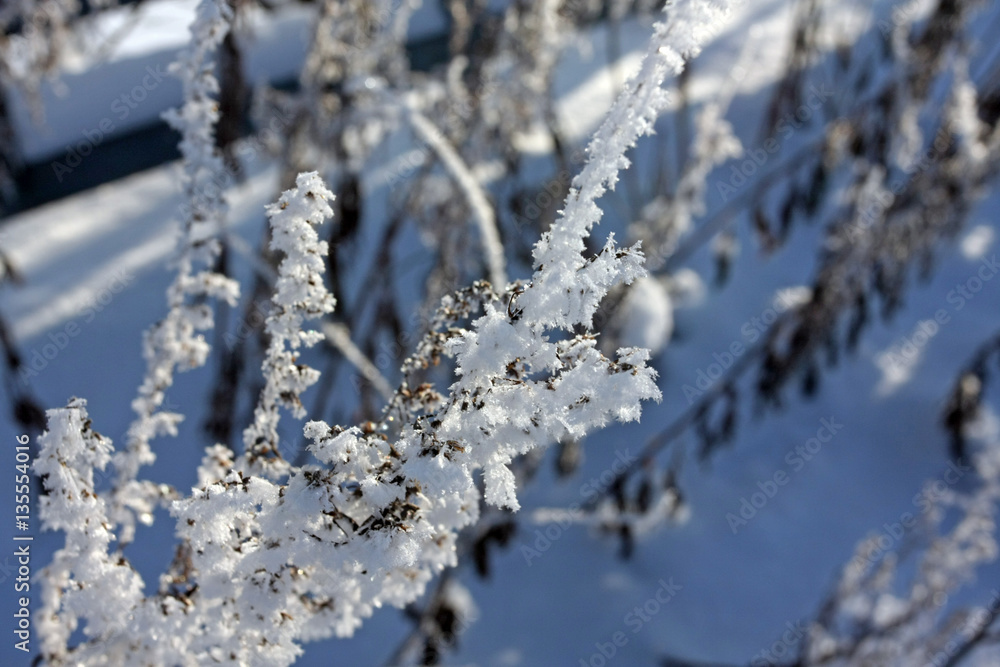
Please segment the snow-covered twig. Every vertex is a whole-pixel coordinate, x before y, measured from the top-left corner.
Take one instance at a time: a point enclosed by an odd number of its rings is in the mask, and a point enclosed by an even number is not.
[[[490,280],[497,292],[503,292],[506,288],[507,280],[504,251],[496,221],[494,210],[479,182],[454,148],[429,119],[422,114],[410,104],[405,105],[411,125],[418,136],[435,152],[461,189],[468,203],[479,230],[483,245]]]
[[[327,342],[339,351],[386,400],[391,401],[395,395],[393,388],[375,365],[350,338],[350,333],[344,325],[326,321],[322,326],[322,330],[326,337]]]
[[[614,189],[620,171],[630,166],[625,154],[640,136],[652,132],[655,119],[667,105],[668,95],[660,86],[668,76],[678,74],[683,68],[685,58],[697,55],[703,43],[716,33],[728,12],[729,1],[716,4],[686,2],[667,7],[669,19],[656,25],[651,46],[644,59],[639,73],[629,81],[588,146],[589,160],[582,172],[575,177],[561,217],[534,250],[535,273],[531,286],[518,300],[526,315],[552,326],[568,329],[578,320],[588,325],[597,307],[598,295],[603,295],[610,283],[622,276],[608,270],[609,258],[619,254],[612,241],[607,245],[603,261],[588,261],[583,258],[584,239],[603,214],[596,202],[609,188]],[[629,265],[627,281],[638,276],[637,251]]]
[[[326,321],[321,324],[321,329],[326,337],[327,343],[340,352],[386,400],[391,400],[395,394],[391,386],[375,365],[351,339],[349,330],[342,324]],[[228,235],[227,242],[247,260],[258,275],[269,282],[274,282],[277,278],[276,273],[270,265],[260,259],[243,239],[234,235]]]
[[[33,466],[36,474],[44,476],[47,495],[42,498],[40,516],[46,528],[65,531],[66,543],[39,575],[45,583],[37,629],[42,640],[42,652],[48,662],[57,664],[67,657],[67,644],[80,619],[86,619],[85,633],[89,639],[98,639],[123,627],[129,611],[142,600],[142,580],[125,560],[109,557],[108,546],[113,539],[106,501],[98,496],[94,483],[94,470],[103,470],[110,463],[112,448],[110,440],[93,431],[86,410],[86,401],[73,398],[65,408],[48,411],[48,429],[39,439],[40,452]]]
[[[128,431],[126,448],[115,455],[116,480],[110,517],[122,527],[118,538],[123,543],[131,542],[134,534],[134,510],[145,524],[151,522],[153,506],[162,493],[156,485],[136,481],[139,468],[156,460],[149,444],[153,438],[166,434],[174,435],[181,415],[160,410],[176,370],[186,370],[204,365],[210,346],[200,332],[213,327],[213,314],[205,299],[222,299],[234,305],[238,296],[238,283],[211,270],[219,250],[218,237],[221,233],[226,209],[218,183],[225,168],[214,146],[214,128],[218,118],[218,111],[212,95],[218,91],[218,84],[212,72],[212,56],[228,30],[232,12],[225,0],[202,0],[191,28],[192,41],[171,69],[182,81],[185,101],[182,107],[164,114],[165,119],[182,134],[180,149],[182,154],[185,203],[183,227],[176,260],[177,274],[167,293],[168,311],[167,316],[147,331],[144,340],[144,355],[148,367],[133,408],[137,416]]]
[[[287,472],[278,447],[279,405],[290,409],[295,417],[300,419],[306,415],[300,400],[301,393],[318,380],[319,372],[297,362],[296,352],[301,347],[310,347],[324,338],[322,332],[302,330],[305,320],[318,318],[334,310],[335,301],[323,283],[324,263],[328,249],[327,242],[319,240],[315,227],[334,214],[329,204],[334,198],[315,171],[298,175],[295,189],[284,192],[277,203],[267,208],[272,230],[270,250],[284,252],[272,300],[275,306],[267,318],[265,328],[270,339],[263,365],[265,384],[254,412],[254,421],[243,433],[246,459],[252,471],[259,472],[258,464],[276,474]]]

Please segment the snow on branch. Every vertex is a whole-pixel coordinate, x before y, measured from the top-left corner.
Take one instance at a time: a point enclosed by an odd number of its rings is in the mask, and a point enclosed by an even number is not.
[[[159,592],[141,597],[141,585],[125,560],[110,558],[104,504],[92,486],[90,469],[106,464],[111,443],[91,433],[80,402],[50,413],[50,430],[43,438],[46,466],[69,465],[53,497],[85,520],[68,525],[57,511],[47,512],[46,526],[66,530],[68,543],[46,580],[49,617],[46,658],[53,664],[290,664],[301,652],[298,642],[352,634],[377,607],[406,605],[422,594],[432,577],[455,563],[458,532],[479,520],[480,499],[515,510],[519,508],[511,462],[517,456],[561,440],[580,437],[613,421],[638,421],[643,400],[661,399],[647,349],[621,348],[614,360],[603,355],[586,329],[607,289],[644,274],[638,248],[618,250],[612,238],[596,256],[584,257],[584,239],[602,214],[595,202],[629,164],[623,154],[651,125],[667,98],[660,86],[718,25],[724,11],[692,1],[671,7],[667,22],[658,26],[640,75],[630,83],[590,145],[590,161],[575,181],[563,216],[535,247],[536,271],[530,283],[502,302],[485,283],[444,303],[442,324],[483,311],[466,329],[455,325],[428,340],[407,363],[416,366],[442,354],[455,359],[456,381],[421,410],[399,409],[406,420],[393,436],[371,423],[350,429],[310,420],[303,429],[318,464],[282,467],[280,477],[260,474],[220,445],[209,449],[199,475],[199,487],[170,504],[180,542],[173,565],[161,578]],[[192,213],[167,319],[146,336],[150,373],[135,407],[140,416],[127,436],[124,482],[131,483],[138,465],[151,459],[148,438],[174,429],[178,415],[155,414],[176,366],[202,364],[208,347],[193,332],[211,325],[211,312],[203,305],[188,305],[192,296],[235,296],[231,285],[219,276],[191,273],[192,258],[209,261],[221,205],[197,186],[218,161],[208,147],[214,115],[207,97],[214,87],[205,59],[225,29],[228,13],[223,4],[204,0],[194,29],[195,44],[181,62],[188,103],[173,119],[185,118],[185,162]],[[304,321],[330,312],[334,305],[322,282],[324,245],[312,227],[330,214],[331,195],[315,173],[308,173],[268,211],[275,229],[273,247],[284,252],[274,299],[278,308],[266,324],[272,343],[264,363],[267,385],[245,439],[250,457],[277,450],[278,404],[303,414],[297,395],[316,379],[316,371],[297,365],[295,350],[319,341],[321,333],[301,330]],[[96,641],[64,648],[79,618]],[[78,580],[80,593],[66,592]],[[103,533],[83,536],[100,525]]]
[[[342,323],[324,321],[320,326],[329,345],[336,350],[359,371],[362,376],[373,385],[386,401],[392,401],[395,395],[392,387],[372,361],[366,357],[364,352],[352,341],[349,329]],[[257,255],[241,237],[232,234],[225,236],[229,247],[241,255],[251,266],[260,278],[271,283],[277,280],[277,272]]]
[[[351,339],[350,332],[344,324],[331,322],[323,322],[322,329],[328,343],[342,354],[380,394],[387,401],[392,401],[395,395],[393,388],[381,373],[377,367]]]
[[[489,278],[495,289],[501,292],[505,291],[507,280],[504,251],[496,221],[494,210],[479,182],[454,148],[432,122],[410,104],[405,104],[408,117],[415,132],[439,157],[462,191],[468,203],[479,230],[483,245],[486,262],[489,270]]]
[[[252,470],[257,470],[256,463],[268,463],[273,473],[284,472],[278,445],[279,405],[290,409],[295,417],[301,419],[306,414],[299,398],[302,392],[317,381],[319,372],[296,362],[296,351],[301,347],[310,347],[325,337],[321,332],[301,330],[305,320],[318,318],[334,310],[335,301],[323,282],[324,258],[328,251],[327,242],[319,240],[315,227],[334,214],[329,204],[335,198],[316,172],[299,174],[295,188],[284,192],[278,202],[267,207],[272,230],[271,251],[282,251],[285,256],[278,268],[278,275],[272,300],[275,307],[267,317],[265,328],[270,340],[263,364],[263,371],[266,383],[254,412],[254,421],[244,432],[245,451]]]
[[[123,527],[119,539],[124,543],[132,542],[136,512],[144,523],[152,522],[152,511],[162,492],[156,485],[136,481],[139,468],[156,460],[149,444],[154,437],[167,434],[174,435],[181,415],[160,410],[176,370],[186,370],[204,365],[210,347],[201,332],[213,327],[213,314],[205,298],[224,299],[233,306],[238,296],[238,283],[213,271],[212,266],[219,251],[219,240],[225,214],[225,205],[218,184],[225,167],[215,148],[214,139],[218,110],[212,95],[218,91],[211,57],[229,29],[233,11],[224,0],[204,0],[198,5],[196,18],[191,28],[192,41],[170,70],[182,81],[185,101],[182,107],[164,114],[167,121],[180,132],[185,202],[182,234],[178,244],[177,275],[167,292],[168,312],[165,318],[151,327],[145,334],[143,350],[148,369],[132,406],[137,416],[129,428],[125,450],[116,454],[114,463],[117,474],[111,518]]]
[[[652,133],[654,120],[665,108],[670,95],[660,86],[667,77],[677,75],[683,70],[685,59],[696,56],[704,43],[718,31],[730,8],[731,2],[708,3],[691,1],[666,7],[668,19],[655,25],[653,37],[638,74],[630,80],[588,146],[589,159],[583,170],[574,179],[561,216],[536,247],[534,253],[535,273],[531,286],[518,300],[525,314],[543,323],[569,330],[576,323],[590,324],[599,301],[609,287],[620,281],[629,282],[641,274],[638,245],[624,251],[617,250],[612,238],[597,258],[583,258],[584,239],[603,214],[596,201],[610,188],[614,190],[619,172],[630,165],[625,153],[641,135]]]
[[[65,531],[66,543],[40,575],[45,583],[41,610],[38,616],[43,655],[54,664],[67,658],[67,644],[80,619],[86,619],[85,635],[92,640],[98,640],[123,625],[129,610],[142,599],[142,580],[124,559],[111,559],[108,554],[108,546],[112,539],[105,500],[96,495],[93,470],[103,470],[109,462],[112,449],[110,440],[93,431],[86,410],[86,400],[73,398],[65,408],[48,411],[48,430],[39,439],[40,452],[33,466],[35,473],[43,477],[47,493],[41,500],[40,516],[46,529]]]

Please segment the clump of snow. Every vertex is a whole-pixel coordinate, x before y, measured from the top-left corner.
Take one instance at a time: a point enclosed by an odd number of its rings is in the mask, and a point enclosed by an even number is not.
[[[736,235],[727,230],[724,232],[716,235],[711,244],[711,248],[714,256],[719,260],[731,264],[738,256],[741,250],[741,245],[739,240]]]
[[[621,314],[619,343],[624,346],[648,348],[652,354],[656,354],[666,347],[673,331],[673,307],[670,294],[661,281],[651,277],[644,277],[636,280],[627,292],[621,307]]]
[[[882,373],[882,377],[875,390],[876,394],[880,396],[886,396],[892,394],[901,386],[910,381],[924,354],[925,347],[939,330],[938,324],[933,320],[924,320],[917,323],[910,335],[905,337],[877,355],[875,359],[876,364]]]
[[[691,268],[681,268],[669,276],[667,285],[668,293],[673,304],[677,307],[693,307],[702,303],[707,295],[707,288],[701,276]]]
[[[970,230],[962,239],[960,245],[960,249],[963,256],[969,260],[976,260],[982,258],[994,243],[996,237],[996,233],[994,228],[988,225],[977,225]]]
[[[773,307],[778,310],[782,311],[800,307],[810,301],[812,297],[812,290],[806,286],[795,286],[780,289],[776,291],[773,301]]]

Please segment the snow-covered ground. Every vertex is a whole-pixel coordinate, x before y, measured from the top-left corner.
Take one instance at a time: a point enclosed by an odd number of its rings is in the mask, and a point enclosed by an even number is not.
[[[163,111],[181,104],[181,83],[166,72],[188,40],[188,29],[198,0],[152,0],[132,8],[118,9],[102,14],[88,28],[87,49],[65,63],[58,78],[43,81],[39,91],[45,123],[41,127],[33,121],[29,104],[19,90],[10,89],[12,118],[22,158],[29,163],[48,160],[73,161],[72,148],[79,154],[88,153],[87,146],[99,144],[157,121]],[[245,69],[248,85],[296,79],[309,43],[311,8],[292,2],[281,11],[266,14],[251,12],[248,20]],[[426,3],[414,14],[408,38],[417,41],[442,32],[445,20],[436,3]]]
[[[814,401],[791,397],[784,412],[741,423],[737,442],[702,465],[685,464],[681,482],[692,513],[682,525],[664,528],[641,542],[630,562],[616,558],[617,543],[572,527],[543,537],[526,521],[510,547],[497,554],[491,579],[483,581],[464,569],[459,578],[472,593],[479,614],[447,665],[651,665],[663,654],[715,663],[746,664],[764,649],[782,650],[782,635],[813,614],[858,540],[910,510],[924,480],[942,478],[949,464],[939,418],[948,383],[979,341],[1000,327],[1000,279],[988,281],[960,310],[950,292],[993,263],[999,250],[996,196],[979,203],[958,243],[945,248],[931,281],[911,288],[904,307],[891,322],[866,332],[857,354],[826,373]],[[23,274],[24,285],[3,290],[0,305],[30,365],[37,354],[43,364],[30,385],[46,407],[62,406],[73,395],[87,397],[94,426],[120,444],[131,417],[128,406],[142,375],[141,332],[162,315],[179,198],[174,165],[170,164],[22,214],[0,225],[0,245]],[[684,389],[735,343],[750,344],[756,318],[767,319],[779,290],[806,284],[813,273],[819,229],[800,225],[778,254],[764,259],[748,249],[738,256],[727,285],[674,312],[674,338],[657,360],[665,402],[647,407],[641,425],[614,426],[587,440],[584,468],[568,481],[555,480],[549,465],[522,493],[523,508],[566,506],[585,499],[585,483],[632,453],[689,405]],[[743,8],[733,24],[696,62],[695,99],[709,99],[741,50],[753,53],[753,63],[730,113],[739,136],[752,136],[765,99],[761,89],[782,64],[790,3],[773,0]],[[65,76],[69,96],[95,105],[84,112],[46,102],[53,134],[32,136],[24,150],[35,157],[57,153],[67,136],[79,136],[122,90],[154,60],[173,53],[183,41],[183,13],[160,2],[152,13],[163,39],[153,44],[125,40],[110,63]],[[600,28],[586,49],[566,57],[557,86],[568,131],[579,139],[593,129],[610,102],[616,68],[605,67],[605,41]],[[204,417],[209,370],[179,376],[169,398],[187,418],[178,437],[159,439],[153,477],[187,489],[204,445],[198,427]],[[351,639],[308,645],[301,665],[382,664],[408,629],[397,611],[381,610]],[[277,169],[262,158],[249,166],[249,178],[230,193],[232,233],[253,244],[261,234],[262,208],[277,193]],[[268,46],[269,77],[295,72],[301,42],[287,38],[299,17],[261,31],[261,44],[291,44],[287,51]],[[141,529],[131,555],[150,581],[171,558],[172,536]],[[782,471],[788,478],[746,524],[735,526],[726,517]],[[177,101],[175,84],[165,84],[128,121],[152,118]],[[0,614],[9,619],[13,608],[11,555],[0,555]],[[647,29],[628,23],[621,71],[634,69]],[[60,540],[36,531],[31,565],[37,572]],[[949,317],[912,353],[901,353],[941,310]],[[823,427],[833,434],[817,452],[793,454]],[[0,424],[0,440],[9,444],[9,470],[13,473],[15,426],[5,418]],[[712,262],[703,249],[688,264],[709,283]],[[4,664],[27,664],[7,639],[0,650]],[[722,206],[714,185],[728,173],[725,167],[710,179],[709,211]],[[624,635],[612,658],[602,661],[618,631]],[[9,493],[0,500],[3,516],[13,517]],[[755,242],[740,228],[740,247],[753,250]],[[778,155],[794,153],[794,138]],[[95,81],[111,87],[94,94]]]

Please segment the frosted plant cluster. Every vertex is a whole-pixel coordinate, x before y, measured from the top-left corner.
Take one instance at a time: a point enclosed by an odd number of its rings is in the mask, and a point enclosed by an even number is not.
[[[690,433],[702,458],[733,438],[749,398],[770,410],[795,383],[808,397],[841,350],[853,350],[878,309],[884,317],[900,304],[912,267],[930,272],[935,249],[959,229],[970,203],[991,185],[1000,153],[997,95],[984,84],[983,54],[973,46],[978,4],[967,0],[909,3],[854,43],[840,43],[830,1],[795,2],[788,68],[775,83],[758,139],[737,136],[727,117],[746,68],[737,65],[708,101],[681,70],[719,29],[732,2],[669,2],[637,77],[628,82],[589,145],[585,167],[556,107],[554,71],[581,26],[607,26],[609,63],[615,60],[616,23],[659,2],[625,0],[516,3],[487,16],[484,3],[447,3],[450,60],[429,74],[412,65],[404,37],[419,0],[326,0],[316,3],[314,30],[296,92],[264,87],[253,94],[253,125],[269,128],[270,138],[239,147],[280,153],[281,183],[295,184],[266,209],[272,239],[251,262],[260,275],[243,304],[245,323],[269,300],[264,326],[219,351],[219,381],[211,402],[212,438],[188,493],[141,478],[156,439],[179,432],[167,398],[177,372],[206,365],[217,304],[234,304],[239,295],[220,251],[226,212],[219,184],[232,182],[234,129],[249,119],[238,108],[250,97],[241,76],[241,32],[261,5],[202,0],[187,50],[175,67],[186,101],[166,118],[182,134],[182,230],[165,317],[145,335],[146,375],[133,404],[136,417],[119,449],[93,429],[83,398],[51,412],[36,468],[48,490],[41,512],[47,527],[65,532],[66,543],[43,573],[42,658],[48,664],[290,664],[308,640],[350,635],[381,605],[403,607],[415,630],[394,655],[434,663],[475,613],[452,565],[469,560],[488,577],[490,544],[505,546],[521,521],[583,525],[620,540],[626,558],[639,537],[687,514],[678,476]],[[998,484],[995,438],[966,458],[965,426],[979,411],[988,378],[985,361],[996,340],[955,386],[945,421],[963,480],[929,502],[916,528],[885,550],[876,537],[863,545],[796,650],[799,664],[952,664],[988,646],[995,609],[960,609],[952,594],[998,552],[993,530]],[[776,310],[781,315],[720,379],[580,508],[543,508],[517,516],[519,487],[538,468],[541,448],[558,442],[557,473],[568,476],[580,464],[583,437],[613,420],[638,420],[643,401],[660,399],[648,358],[669,343],[676,308],[703,298],[702,278],[682,264],[709,241],[721,285],[743,244],[773,254],[807,221],[824,230],[817,274]],[[79,15],[118,4],[19,0],[0,9],[10,40],[0,47],[0,78],[31,90],[51,65]],[[176,523],[177,553],[157,583],[144,581],[127,560],[137,527],[165,508]],[[397,257],[418,236],[435,259],[420,293],[398,288]],[[671,101],[677,130],[660,136],[669,165],[630,150]],[[627,210],[617,235],[592,245],[590,234],[610,204]],[[398,137],[412,150],[370,180],[368,172]],[[286,413],[344,422],[371,419],[351,428],[311,420],[290,440]],[[542,144],[557,174],[546,183],[526,155]],[[304,362],[323,338],[333,351],[322,375]],[[358,396],[344,399],[336,371],[351,364]],[[913,547],[927,547],[915,568],[899,566]],[[408,328],[401,319],[432,312],[430,320]],[[94,481],[112,469],[110,490]],[[391,186],[379,202],[374,181]],[[822,67],[835,45],[836,68]],[[803,107],[818,123],[798,122]],[[261,367],[262,382],[242,381]],[[750,39],[739,62],[751,62]]]
[[[701,3],[680,3],[656,29],[640,72],[628,84],[590,144],[588,163],[572,183],[562,214],[534,249],[534,273],[528,283],[513,286],[503,301],[486,283],[444,302],[444,310],[480,302],[484,313],[466,329],[452,329],[442,352],[455,358],[457,378],[431,410],[403,425],[393,440],[370,424],[347,428],[310,420],[303,429],[317,463],[297,466],[281,460],[276,426],[281,406],[302,417],[299,394],[315,381],[318,373],[296,362],[296,350],[320,340],[320,334],[302,329],[305,320],[329,314],[335,303],[322,284],[324,245],[313,228],[331,214],[332,195],[316,173],[303,173],[269,210],[274,250],[283,254],[267,328],[271,343],[264,360],[265,385],[239,456],[221,444],[208,449],[199,473],[199,486],[186,496],[137,480],[138,467],[152,460],[149,440],[174,432],[180,416],[160,411],[175,369],[203,365],[209,348],[200,332],[213,326],[206,296],[233,301],[236,285],[209,270],[225,211],[208,181],[222,166],[212,146],[214,114],[210,53],[224,35],[231,15],[225,2],[202,0],[192,30],[193,42],[177,68],[186,90],[186,105],[168,117],[182,132],[187,203],[177,278],[168,293],[168,316],[146,336],[147,375],[134,406],[138,414],[123,451],[115,454],[111,442],[93,431],[82,398],[51,411],[35,471],[46,476],[45,526],[65,531],[68,540],[44,575],[43,656],[48,664],[289,664],[301,653],[300,642],[351,634],[378,606],[403,606],[417,598],[434,575],[455,564],[457,531],[477,521],[481,496],[490,504],[515,510],[519,507],[511,465],[515,457],[555,441],[577,438],[610,422],[638,420],[642,401],[661,398],[645,349],[621,348],[613,360],[602,354],[588,329],[607,290],[644,276],[640,247],[619,248],[612,237],[596,254],[588,254],[584,241],[603,213],[596,202],[628,166],[624,153],[651,125],[667,101],[661,83],[678,72],[720,24],[726,10]],[[156,502],[165,502],[175,520],[180,541],[174,562],[153,594],[113,543],[132,539],[132,510],[148,521]],[[93,484],[94,473],[113,461],[119,476],[108,498]],[[67,643],[79,625],[88,639],[75,647]]]

